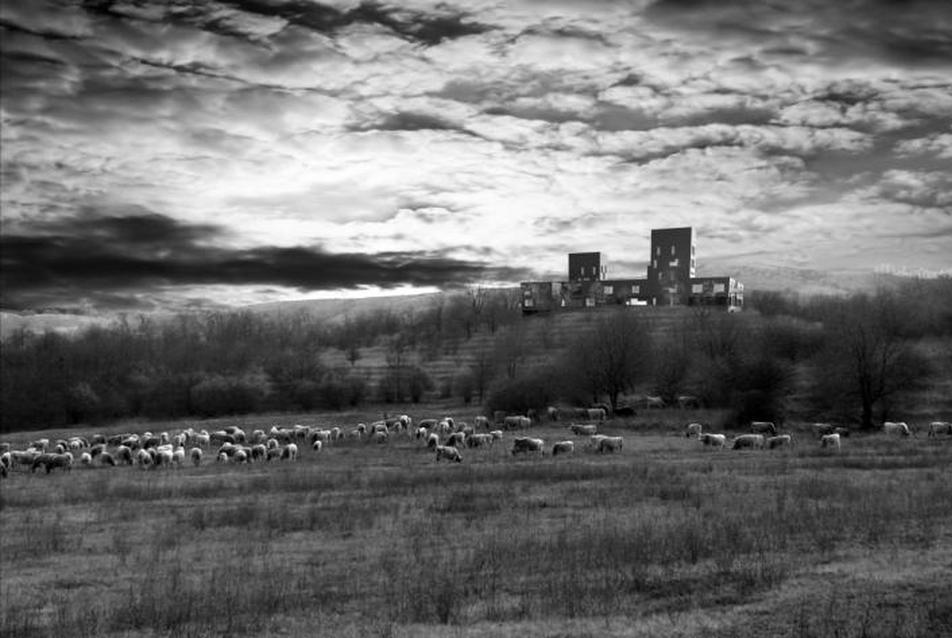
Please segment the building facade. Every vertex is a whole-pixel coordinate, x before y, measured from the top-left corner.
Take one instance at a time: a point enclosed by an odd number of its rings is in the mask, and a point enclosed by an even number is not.
[[[734,311],[743,307],[743,284],[728,276],[696,277],[696,250],[693,227],[681,227],[651,230],[651,258],[648,264],[646,278],[609,279],[605,278],[606,270],[599,252],[571,253],[568,257],[568,280],[561,282],[522,282],[522,310],[527,314],[565,309],[617,305],[681,306],[712,306]]]

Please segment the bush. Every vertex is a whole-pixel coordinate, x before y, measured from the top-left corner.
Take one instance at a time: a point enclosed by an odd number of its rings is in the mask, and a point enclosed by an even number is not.
[[[237,377],[228,377],[220,375],[211,375],[204,378],[191,388],[190,395],[192,408],[198,414],[205,417],[251,413],[257,410],[270,391],[267,377],[262,374],[251,373]]]
[[[492,389],[487,400],[486,411],[490,413],[500,410],[509,413],[518,413],[525,414],[531,409],[542,411],[548,406],[556,402],[560,394],[558,390],[559,385],[553,373],[547,370],[531,372],[524,376],[513,380],[506,380]]]

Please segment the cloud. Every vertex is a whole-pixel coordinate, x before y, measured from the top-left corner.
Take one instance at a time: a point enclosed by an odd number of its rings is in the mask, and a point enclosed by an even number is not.
[[[7,310],[28,307],[39,298],[60,297],[59,305],[68,305],[67,299],[112,299],[130,296],[132,291],[158,291],[177,286],[249,285],[290,287],[303,291],[344,289],[365,286],[392,288],[404,286],[433,286],[451,288],[489,279],[515,280],[524,274],[518,270],[456,259],[436,251],[388,252],[369,254],[328,252],[321,247],[300,246],[286,247],[260,246],[233,250],[218,245],[218,239],[227,232],[219,226],[183,223],[164,216],[143,211],[133,211],[125,215],[89,216],[36,223],[18,223],[18,229],[3,236],[2,306]]]

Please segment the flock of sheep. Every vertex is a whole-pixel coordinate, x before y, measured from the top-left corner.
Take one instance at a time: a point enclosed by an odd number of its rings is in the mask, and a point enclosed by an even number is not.
[[[753,421],[751,425],[751,432],[738,435],[731,440],[731,449],[772,449],[792,446],[794,441],[792,434],[779,434],[776,425],[772,422]],[[841,449],[841,439],[850,436],[850,429],[827,423],[813,423],[810,429],[822,448]],[[685,427],[685,437],[697,437],[703,445],[723,448],[727,446],[727,436],[723,434],[704,433],[701,423],[691,423]],[[892,436],[906,437],[915,435],[906,422],[885,422],[882,429],[883,433]],[[952,436],[952,422],[934,421],[929,424],[927,433],[930,437],[943,435]]]
[[[348,430],[299,425],[254,430],[249,434],[235,425],[211,432],[189,428],[174,432],[80,436],[52,441],[44,438],[30,442],[24,449],[16,450],[8,443],[0,443],[0,478],[16,468],[33,473],[42,468],[47,474],[58,468],[68,472],[76,462],[82,466],[137,466],[144,469],[202,464],[208,454],[218,463],[247,463],[297,460],[301,445],[319,453],[325,447],[349,440],[383,444],[398,436],[415,440],[434,452],[436,461],[462,462],[464,449],[491,448],[504,439],[506,431],[527,429],[534,420],[528,416],[495,413],[492,419],[478,415],[471,424],[448,417],[422,420],[417,424],[406,414],[366,424],[361,423]],[[574,438],[559,439],[548,448],[553,457],[574,454],[578,442],[595,453],[610,453],[623,450],[623,437],[600,434],[597,427],[607,419],[606,408],[577,409],[566,416],[586,419],[586,423],[569,423],[568,430]],[[793,446],[794,440],[790,433],[779,434],[775,423],[754,421],[749,432],[729,438],[725,434],[704,432],[701,423],[689,423],[684,430],[685,436],[697,438],[703,446],[736,449],[773,449]],[[849,436],[850,430],[827,423],[814,423],[811,429],[821,447],[839,449],[843,438]],[[545,455],[547,446],[543,439],[530,436],[514,436],[510,455]],[[888,435],[909,436],[915,434],[905,422],[886,422],[882,429]],[[928,426],[928,436],[952,435],[952,423],[936,421]],[[559,420],[551,410],[548,415],[551,420]]]

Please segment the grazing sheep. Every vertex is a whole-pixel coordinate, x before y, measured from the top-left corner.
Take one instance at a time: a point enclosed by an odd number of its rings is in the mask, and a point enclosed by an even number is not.
[[[281,459],[284,460],[295,461],[298,456],[298,446],[294,443],[288,443],[282,451],[281,455]]]
[[[888,435],[908,437],[912,434],[908,426],[905,422],[884,422],[883,427],[883,432]]]
[[[43,466],[47,474],[57,467],[62,468],[67,472],[70,471],[73,463],[73,455],[68,453],[42,453],[34,459],[31,468],[31,472],[35,472],[38,467]]]
[[[773,422],[761,421],[753,421],[750,425],[750,430],[752,433],[773,436],[777,436],[777,427]]]
[[[574,453],[575,447],[574,442],[570,440],[563,441],[559,441],[553,444],[552,451],[552,456],[554,457],[563,454],[570,454]]]
[[[116,448],[115,452],[115,456],[118,461],[124,463],[128,465],[133,465],[134,461],[132,450],[129,446],[121,445]]]
[[[849,428],[845,427],[836,427],[834,432],[838,434],[842,437],[849,437],[851,432]]]
[[[93,459],[89,452],[81,452],[79,459],[80,463],[84,466],[91,466]]]
[[[502,440],[503,436],[503,431],[501,430],[493,430],[489,432],[489,433],[493,440]]]
[[[267,450],[266,460],[270,462],[270,461],[281,458],[284,450],[280,448],[272,448]]]
[[[426,443],[426,448],[435,448],[439,446],[439,434],[435,433],[431,433],[427,436]]]
[[[235,463],[247,463],[249,459],[247,452],[243,448],[237,450],[234,455],[233,459]]]
[[[98,443],[91,446],[89,452],[92,457],[95,458],[100,454],[105,451],[105,444]]]
[[[7,470],[11,470],[13,462],[11,453],[9,450],[5,450],[0,456],[0,464]]]
[[[514,444],[510,455],[523,454],[527,454],[531,452],[537,452],[541,455],[544,455],[544,442],[542,439],[526,437],[518,437],[514,439]]]
[[[135,462],[143,468],[144,468],[153,464],[153,457],[147,450],[143,449],[139,449],[136,453],[135,458]]]
[[[266,448],[269,450],[278,449],[280,444],[279,444],[278,440],[272,437],[267,439],[266,444]]]
[[[767,449],[773,449],[781,447],[788,447],[792,446],[792,435],[787,434],[768,437],[765,441]]]
[[[702,424],[698,423],[689,423],[685,428],[685,437],[688,438],[695,437],[700,438],[703,428]]]
[[[230,458],[227,454],[223,453],[218,453],[217,458],[217,462],[220,463],[229,463],[231,459]]]
[[[725,448],[727,436],[723,434],[705,433],[701,433],[699,436],[699,441],[705,446]]]
[[[176,447],[172,452],[172,459],[175,464],[179,466],[184,465],[186,455],[185,451],[183,447]]]
[[[825,448],[829,447],[839,450],[841,447],[840,435],[836,433],[831,434],[823,435],[820,440],[820,447]]]
[[[262,443],[257,443],[251,447],[251,453],[250,457],[252,461],[266,460],[269,449]]]
[[[320,452],[321,451],[323,446],[323,442],[320,440],[314,440],[312,444],[312,450],[316,452]]]
[[[490,427],[490,421],[487,416],[480,415],[474,417],[473,422],[474,428],[479,429],[481,428],[488,431]]]
[[[32,467],[33,462],[37,456],[43,453],[33,449],[28,449],[21,451],[12,451],[10,454],[14,465],[25,467]]]
[[[952,436],[952,422],[933,421],[929,425],[928,436],[932,437],[943,434]]]
[[[504,420],[504,429],[524,429],[531,426],[531,421],[528,417],[522,416],[507,416]]]
[[[449,461],[454,461],[460,463],[462,462],[462,457],[458,449],[452,446],[437,445],[436,450],[436,460],[438,463],[441,459],[445,459]]]
[[[744,434],[734,437],[732,444],[732,449],[736,450],[749,448],[754,449],[763,449],[765,442],[765,437],[761,434]]]
[[[580,436],[589,436],[597,434],[597,425],[593,424],[574,424],[574,423],[569,426],[573,434]]]
[[[623,447],[623,438],[620,436],[602,436],[598,441],[596,451],[600,453],[621,451]]]
[[[591,421],[595,421],[602,422],[606,421],[607,417],[607,410],[603,408],[588,408],[586,414],[587,414],[586,418]]]
[[[106,466],[116,466],[116,462],[113,456],[108,452],[104,451],[96,457],[101,465]]]
[[[157,448],[155,458],[155,466],[171,466],[173,462],[174,458],[173,452],[168,449],[164,449],[158,450]]]
[[[379,430],[372,433],[368,439],[368,443],[369,442],[380,444],[386,443],[389,439],[390,435],[388,431],[384,430]]]

